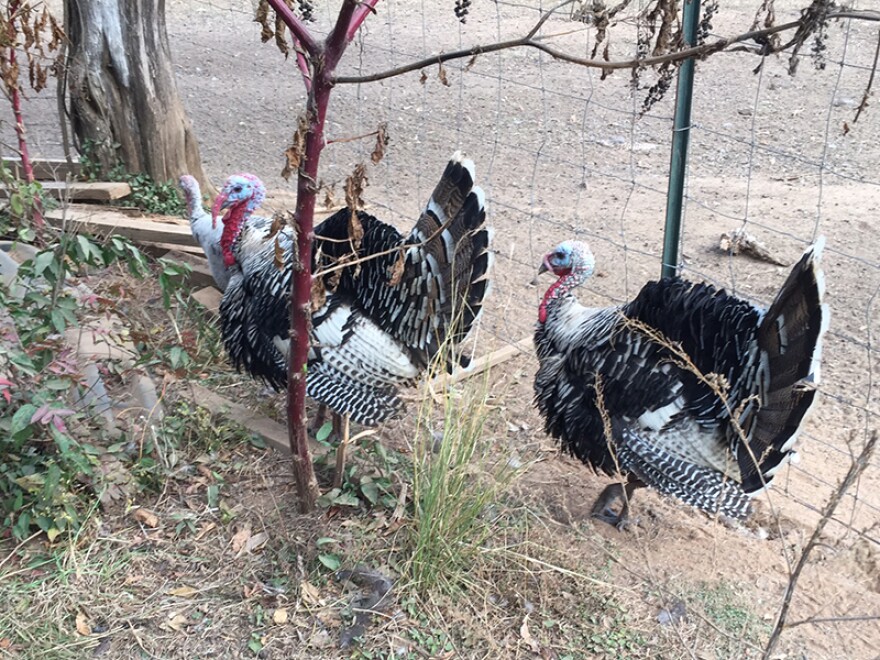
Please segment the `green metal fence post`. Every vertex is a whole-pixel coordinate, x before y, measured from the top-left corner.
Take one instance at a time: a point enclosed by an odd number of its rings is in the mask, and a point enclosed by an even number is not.
[[[668,188],[661,277],[675,277],[678,268],[685,175],[691,120],[691,113],[695,62],[692,57],[681,63],[678,73],[674,125]],[[685,48],[695,45],[700,18],[700,0],[685,0],[682,19],[684,44]]]

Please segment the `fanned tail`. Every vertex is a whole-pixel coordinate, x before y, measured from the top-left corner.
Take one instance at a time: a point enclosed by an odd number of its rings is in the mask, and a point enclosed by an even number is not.
[[[418,243],[407,252],[406,267],[413,269],[413,275],[425,278],[424,289],[435,298],[434,320],[435,332],[428,332],[431,319],[425,318],[416,330],[428,359],[433,359],[446,341],[451,352],[467,337],[479,317],[490,288],[489,279],[493,258],[490,248],[492,233],[490,228],[486,227],[485,192],[475,184],[475,168],[473,162],[457,151],[449,162],[409,240]],[[465,367],[468,360],[461,355],[456,360]]]
[[[825,239],[820,237],[805,253],[793,269],[760,323],[757,335],[759,365],[758,369],[757,408],[751,415],[744,415],[743,425],[750,440],[748,444],[741,443],[736,454],[742,476],[742,488],[746,493],[754,494],[768,484],[777,470],[789,457],[801,425],[813,403],[819,381],[823,336],[829,326],[830,312],[824,302],[824,276],[819,263]]]

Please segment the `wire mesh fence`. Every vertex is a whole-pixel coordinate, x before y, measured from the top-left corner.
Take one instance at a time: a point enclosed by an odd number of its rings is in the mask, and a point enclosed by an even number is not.
[[[649,70],[636,80],[625,70],[606,77],[602,71],[559,61],[535,49],[511,49],[431,66],[377,82],[341,85],[334,91],[328,123],[329,146],[322,159],[322,182],[341,200],[341,184],[357,162],[368,160],[374,142],[357,138],[386,123],[391,142],[384,161],[370,168],[366,210],[404,228],[416,218],[451,152],[460,148],[476,161],[478,182],[486,189],[497,254],[494,290],[474,348],[482,354],[530,335],[544,285],[530,285],[543,253],[565,238],[589,241],[598,259],[597,275],[579,294],[585,305],[615,304],[630,299],[647,280],[659,277],[674,89],[645,111],[644,102],[657,76]],[[876,421],[878,409],[873,382],[877,349],[873,341],[880,268],[874,218],[880,205],[880,125],[872,107],[853,121],[874,65],[877,33],[873,24],[846,19],[830,24],[815,62],[805,54],[795,77],[787,74],[788,59],[742,52],[709,57],[697,66],[680,269],[685,277],[708,280],[766,306],[783,280],[788,268],[726,253],[718,248],[722,233],[741,228],[756,235],[781,262],[789,263],[821,233],[828,237],[825,264],[832,325],[825,347],[821,396],[800,442],[802,460],[778,478],[773,501],[783,512],[812,523]],[[274,189],[294,189],[280,177],[282,157],[306,98],[297,69],[269,44],[261,44],[252,4],[235,0],[176,0],[168,3],[168,26],[180,89],[193,121],[207,171],[218,183],[233,171],[254,171]],[[446,51],[513,38],[526,33],[550,6],[542,1],[473,3],[464,24],[455,17],[452,2],[389,0],[368,20],[342,65],[341,75],[362,76]],[[874,464],[834,519],[844,528],[880,545],[880,469]],[[43,157],[63,156],[57,100],[50,90],[28,99],[25,111],[32,151]],[[597,25],[574,20],[568,8],[549,19],[543,29],[557,48],[590,59],[597,46]],[[613,60],[636,57],[642,1],[602,44]],[[713,21],[712,32],[727,35],[747,30],[756,7],[746,1],[727,3]],[[315,32],[327,33],[335,17],[335,4],[323,2],[315,11]],[[15,150],[11,116],[1,115],[4,152]],[[779,22],[797,17],[800,3],[777,4]],[[536,367],[534,355],[524,353],[518,363]]]

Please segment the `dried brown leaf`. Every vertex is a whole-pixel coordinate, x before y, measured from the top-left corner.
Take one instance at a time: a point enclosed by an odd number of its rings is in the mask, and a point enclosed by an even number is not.
[[[449,87],[450,83],[448,79],[446,69],[441,61],[441,63],[439,63],[438,76],[439,79],[443,85]]]
[[[151,528],[155,528],[159,526],[159,519],[157,515],[151,511],[142,507],[141,507],[134,510],[132,514],[137,521]]]
[[[355,168],[351,175],[346,179],[345,188],[346,206],[353,211],[363,207],[364,203],[362,198],[362,194],[368,182],[366,174],[366,167],[363,163],[359,163]]]
[[[309,606],[320,605],[320,594],[319,589],[307,581],[301,581],[300,592],[303,603]]]
[[[264,546],[265,546],[269,539],[269,535],[265,532],[260,532],[250,537],[246,542],[245,547],[246,552],[251,553],[258,551]]]
[[[283,271],[285,267],[285,252],[280,241],[280,236],[276,236],[275,238],[273,259],[275,268],[280,271]]]
[[[393,287],[399,284],[403,276],[405,263],[405,255],[403,251],[401,251],[397,259],[390,269],[388,285]]]
[[[385,153],[385,149],[389,142],[389,138],[387,134],[387,123],[383,122],[379,126],[377,130],[377,140],[371,155],[371,160],[373,164],[378,164],[384,157]]]
[[[326,301],[326,286],[323,277],[318,277],[313,279],[311,288],[310,301],[310,306],[313,314],[323,307]]]
[[[181,613],[170,613],[167,621],[163,625],[166,629],[170,629],[174,631],[180,632],[188,623],[185,615]]]
[[[193,539],[194,541],[198,541],[205,537],[208,533],[214,530],[217,526],[217,524],[213,522],[209,522],[197,533]]]
[[[272,238],[276,236],[280,230],[286,223],[286,219],[281,213],[277,213],[279,214],[274,215],[268,236],[268,238]]]
[[[264,43],[271,39],[274,35],[274,31],[271,26],[269,16],[269,7],[268,0],[259,0],[255,13],[254,21],[261,25],[261,41]]]
[[[272,616],[273,622],[277,625],[282,625],[288,622],[288,610],[285,608],[279,608],[274,611]]]
[[[324,187],[325,194],[324,196],[323,205],[325,209],[329,209],[333,208],[336,204],[336,202],[332,187]]]
[[[82,612],[78,612],[75,618],[75,624],[77,633],[82,636],[88,636],[92,634],[92,629],[85,614]]]
[[[357,252],[360,248],[364,233],[363,227],[360,219],[356,211],[352,210],[349,217],[349,239],[351,243],[353,252]]]
[[[198,593],[198,589],[185,585],[174,589],[169,590],[166,595],[169,595],[184,598],[191,598]]]
[[[291,144],[284,153],[286,161],[284,167],[282,168],[281,175],[285,180],[289,180],[290,175],[298,171],[305,152],[305,144],[308,131],[309,122],[308,115],[305,113],[299,116],[297,131],[294,134]]]
[[[285,58],[289,57],[290,52],[290,48],[287,42],[286,33],[287,28],[280,14],[276,14],[275,26],[274,30],[275,42],[280,52],[284,54]]]
[[[234,534],[230,542],[233,552],[240,553],[251,536],[251,530],[249,526],[246,526]]]
[[[428,77],[427,73],[423,70],[420,73],[420,78],[419,80],[420,84],[424,85],[427,81]]]
[[[540,646],[531,634],[528,625],[529,614],[526,614],[520,627],[520,634],[523,640],[530,648],[535,653],[540,653]]]
[[[476,63],[478,57],[478,53],[474,53],[465,65],[464,70],[466,72],[470,71]]]

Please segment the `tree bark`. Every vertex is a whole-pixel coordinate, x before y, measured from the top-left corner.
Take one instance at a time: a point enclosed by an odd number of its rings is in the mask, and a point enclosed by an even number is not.
[[[79,149],[87,139],[95,144],[95,157],[106,170],[120,163],[129,171],[146,173],[159,183],[171,180],[186,172],[194,175],[206,192],[216,192],[203,171],[198,145],[189,119],[179,96],[173,71],[165,20],[165,0],[64,0],[66,30],[69,40],[69,69],[68,82],[71,124]]]

